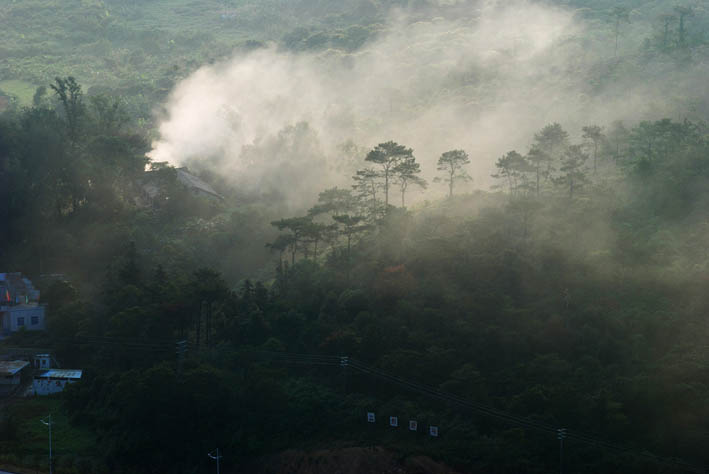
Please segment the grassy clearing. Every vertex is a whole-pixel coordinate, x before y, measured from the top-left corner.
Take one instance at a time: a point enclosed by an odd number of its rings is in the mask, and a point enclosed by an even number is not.
[[[0,82],[0,90],[11,95],[16,96],[21,106],[28,106],[32,104],[32,100],[37,86],[28,82],[17,80],[5,80]]]
[[[60,471],[72,472],[78,459],[94,457],[96,450],[95,438],[89,431],[71,424],[60,399],[52,397],[36,397],[15,402],[6,408],[6,415],[10,417],[12,427],[4,433],[0,437],[0,466],[17,466],[34,471],[45,469],[48,463],[48,428],[40,421],[51,413],[53,423],[52,430],[53,452],[57,466],[64,466]]]

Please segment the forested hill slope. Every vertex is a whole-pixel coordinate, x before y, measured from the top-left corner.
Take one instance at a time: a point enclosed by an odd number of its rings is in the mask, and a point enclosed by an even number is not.
[[[0,413],[0,462],[46,470],[46,435],[40,417],[55,413],[57,472],[104,473],[207,472],[215,466],[206,454],[220,448],[223,472],[329,472],[344,464],[343,472],[549,473],[560,468],[576,473],[700,473],[707,464],[709,335],[709,129],[706,121],[707,15],[702,6],[656,1],[573,1],[520,11],[492,1],[480,17],[467,1],[183,0],[0,0],[0,271],[22,272],[35,283],[47,305],[47,331],[19,331],[0,342],[0,354],[21,348],[48,350],[65,366],[84,369],[82,379],[56,398],[15,401]],[[561,458],[558,428],[569,430]],[[523,24],[529,45],[516,36]],[[188,185],[205,182],[208,194]],[[201,180],[180,180],[190,171]]]

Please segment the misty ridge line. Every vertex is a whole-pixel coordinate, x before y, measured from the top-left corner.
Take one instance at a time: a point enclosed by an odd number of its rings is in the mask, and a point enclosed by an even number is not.
[[[152,159],[216,173],[246,192],[279,194],[296,209],[312,203],[319,190],[332,186],[349,186],[349,179],[362,164],[367,150],[390,139],[412,148],[427,181],[436,174],[436,161],[443,151],[465,149],[471,157],[470,174],[477,189],[491,186],[495,160],[511,149],[527,152],[534,133],[548,123],[560,122],[572,132],[572,142],[580,138],[581,127],[594,123],[605,125],[617,120],[632,121],[682,115],[684,103],[674,99],[698,88],[704,68],[697,66],[673,73],[672,82],[613,73],[617,63],[608,53],[609,36],[596,42],[583,39],[591,36],[590,25],[571,10],[529,1],[499,2],[470,2],[471,15],[457,20],[412,21],[412,12],[392,11],[386,33],[352,54],[331,50],[319,53],[290,53],[271,47],[236,56],[219,64],[202,67],[175,87],[166,105],[158,139],[149,155]],[[599,89],[588,84],[600,68],[617,76]],[[444,195],[445,189],[427,191]]]

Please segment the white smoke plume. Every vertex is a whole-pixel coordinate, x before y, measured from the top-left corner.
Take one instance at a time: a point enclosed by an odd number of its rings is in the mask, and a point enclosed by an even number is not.
[[[621,119],[657,118],[656,113],[667,113],[668,100],[657,93],[655,84],[624,80],[596,92],[593,83],[594,76],[614,73],[612,32],[587,35],[588,25],[570,10],[521,0],[466,2],[468,14],[456,20],[435,19],[413,22],[407,13],[393,14],[385,33],[356,53],[329,51],[305,54],[280,51],[274,47],[240,54],[220,64],[205,66],[177,85],[170,97],[151,159],[195,167],[209,167],[247,191],[277,193],[297,206],[311,204],[319,191],[333,185],[347,186],[355,166],[364,167],[362,152],[350,157],[339,145],[350,140],[365,150],[390,139],[413,148],[427,178],[435,176],[436,161],[442,152],[458,148],[466,149],[473,162],[471,171],[477,187],[487,188],[496,157],[513,148],[525,153],[534,132],[549,122],[559,121],[574,134],[583,125]]]

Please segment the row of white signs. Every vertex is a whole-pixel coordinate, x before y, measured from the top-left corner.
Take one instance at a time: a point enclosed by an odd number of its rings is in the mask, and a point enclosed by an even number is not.
[[[399,421],[398,417],[394,416],[389,416],[389,425],[393,427],[399,427]],[[438,427],[430,425],[429,428],[429,435],[433,437],[438,437],[439,433]],[[409,420],[409,431],[418,431],[418,422],[415,420]],[[370,423],[376,423],[376,415],[372,412],[367,412],[367,421]]]

